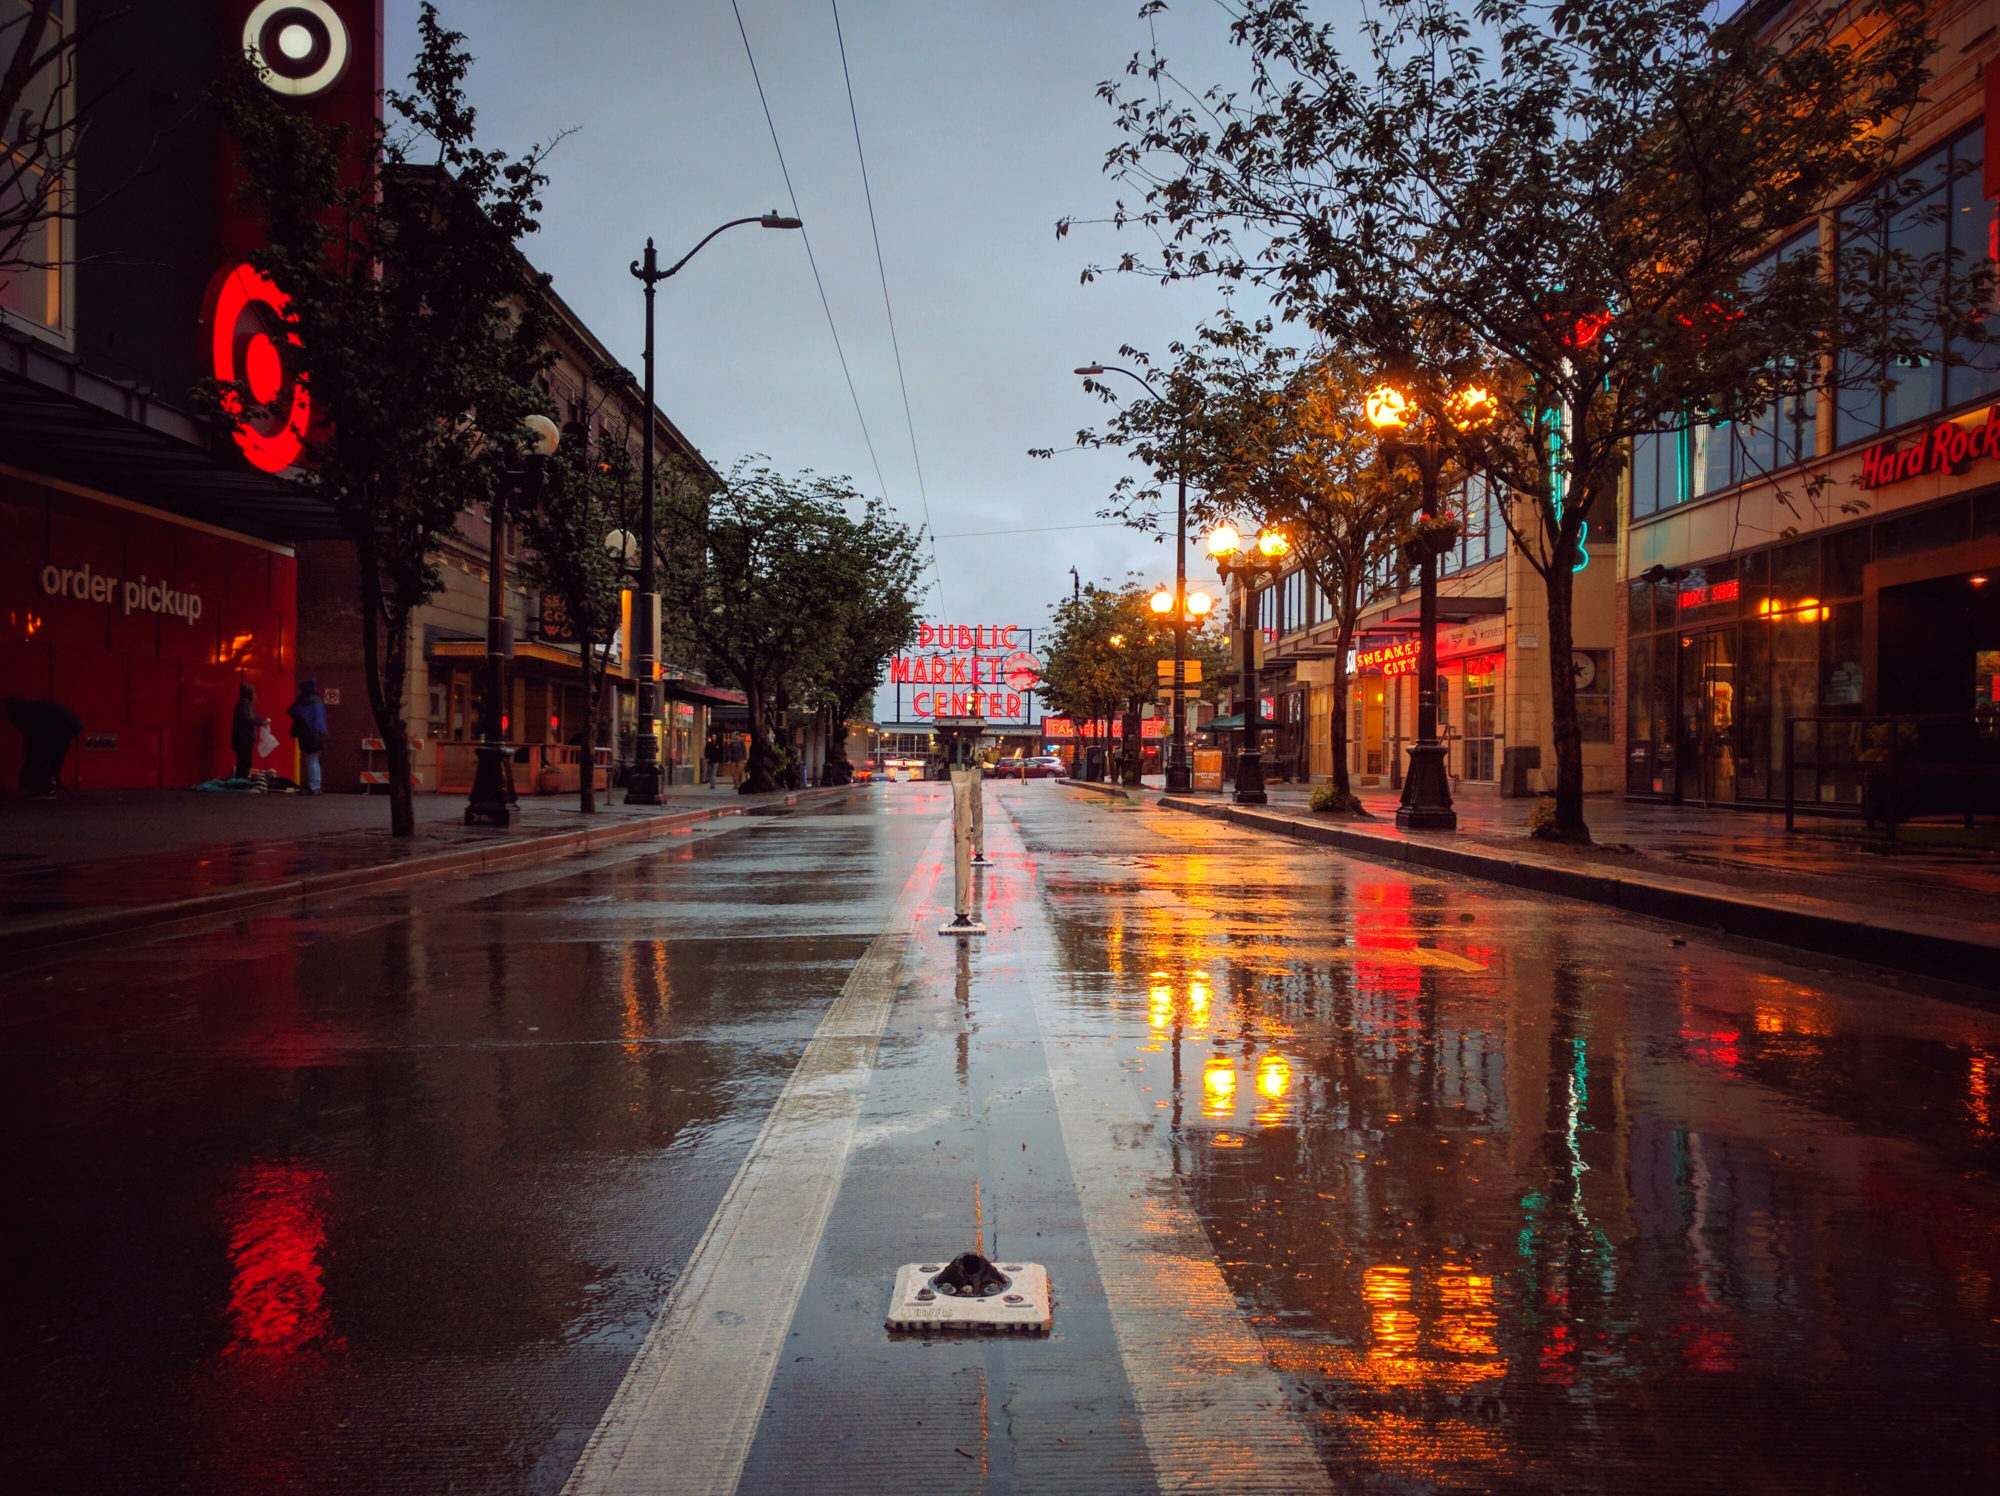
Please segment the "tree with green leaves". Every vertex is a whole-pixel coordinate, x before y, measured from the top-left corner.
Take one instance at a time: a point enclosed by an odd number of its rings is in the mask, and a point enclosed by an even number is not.
[[[624,436],[601,432],[594,442],[581,428],[571,428],[547,468],[537,502],[526,505],[516,518],[525,552],[519,567],[523,579],[558,601],[578,647],[589,723],[580,777],[580,810],[588,815],[596,810],[593,764],[596,730],[609,664],[608,647],[622,620],[623,557],[608,546],[607,539],[623,529],[637,492],[638,476]]]
[[[1327,600],[1334,629],[1330,777],[1339,813],[1366,815],[1351,786],[1347,749],[1349,679],[1346,666],[1362,610],[1406,538],[1416,501],[1415,489],[1379,461],[1378,444],[1363,415],[1368,372],[1334,351],[1307,352],[1274,341],[1269,320],[1248,322],[1227,310],[1186,343],[1173,346],[1173,362],[1160,372],[1169,396],[1123,404],[1103,429],[1078,432],[1080,446],[1125,446],[1156,468],[1152,483],[1121,479],[1109,512],[1148,526],[1164,502],[1162,462],[1186,463],[1193,490],[1189,519],[1197,532],[1219,522],[1249,519],[1256,527],[1280,529],[1291,541],[1291,553]],[[1129,348],[1120,354],[1150,368],[1148,356]]]
[[[1157,690],[1159,661],[1173,659],[1172,631],[1148,607],[1152,589],[1136,581],[1115,590],[1091,585],[1055,606],[1038,688],[1048,713],[1102,726],[1107,745],[1113,720],[1123,714],[1129,725]],[[1214,633],[1200,629],[1189,634],[1189,657],[1204,660],[1204,681],[1193,694],[1213,696],[1221,687],[1217,671],[1210,668],[1223,654]],[[1141,758],[1137,736],[1126,736],[1122,770],[1127,783],[1138,784]]]
[[[880,501],[863,496],[849,480],[806,473],[791,477],[748,459],[738,463],[718,490],[693,481],[668,481],[657,506],[667,615],[675,634],[713,670],[733,680],[747,699],[752,748],[744,792],[770,792],[781,767],[772,742],[773,729],[785,727],[790,705],[838,705],[844,714],[879,681],[883,662],[916,634],[919,533],[895,521]]]
[[[1474,382],[1498,397],[1496,414],[1464,452],[1504,484],[1506,525],[1545,589],[1556,764],[1555,838],[1588,841],[1572,655],[1574,582],[1590,526],[1609,519],[1633,441],[1700,422],[1750,424],[1823,382],[1889,385],[1909,360],[1977,356],[1994,287],[1991,261],[1947,243],[1911,250],[1878,232],[1932,185],[1902,174],[1912,117],[1932,74],[1931,8],[1916,0],[1880,0],[1862,17],[1834,0],[1776,13],[1750,6],[1721,21],[1705,0],[1381,0],[1358,28],[1314,21],[1301,0],[1243,0],[1230,30],[1252,66],[1249,89],[1188,96],[1158,54],[1136,56],[1129,70],[1141,86],[1103,85],[1126,136],[1106,166],[1143,196],[1117,208],[1117,222],[1143,226],[1159,252],[1124,256],[1121,269],[1258,284],[1280,309],[1380,375],[1403,382],[1413,404],[1443,420],[1453,393]],[[1824,246],[1814,232],[1820,214],[1845,206],[1851,231]]]
[[[413,613],[441,591],[440,546],[466,507],[489,498],[528,414],[546,409],[535,379],[549,364],[538,279],[516,246],[537,227],[545,151],[537,147],[516,158],[479,146],[464,84],[471,61],[461,34],[446,29],[427,2],[418,14],[419,52],[408,92],[387,92],[394,123],[359,144],[320,128],[259,82],[247,58],[220,93],[224,122],[238,144],[247,197],[262,219],[268,242],[251,259],[287,295],[285,351],[309,383],[315,422],[297,483],[324,500],[355,547],[359,565],[366,690],[388,761],[392,832],[401,837],[415,832],[409,735],[403,712]],[[209,392],[224,418],[243,424],[268,414],[246,382]]]

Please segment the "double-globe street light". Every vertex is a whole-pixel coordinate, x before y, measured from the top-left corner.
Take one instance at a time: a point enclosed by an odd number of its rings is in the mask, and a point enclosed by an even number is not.
[[[1379,436],[1386,460],[1409,459],[1420,476],[1420,522],[1406,553],[1419,564],[1418,737],[1408,752],[1411,759],[1395,821],[1401,829],[1456,830],[1456,817],[1449,786],[1446,745],[1438,737],[1437,612],[1437,559],[1456,534],[1439,516],[1441,473],[1455,458],[1462,462],[1480,433],[1492,420],[1497,406],[1489,390],[1470,384],[1449,392],[1427,409],[1398,388],[1385,384],[1369,392],[1364,407],[1367,420]]]
[[[518,488],[527,504],[539,499],[546,460],[559,448],[560,431],[552,420],[538,413],[525,418],[521,435],[527,453],[522,469],[503,467],[489,508],[490,527],[488,577],[489,599],[486,640],[483,739],[476,749],[475,777],[464,815],[466,825],[485,823],[506,828],[512,820],[507,769],[514,749],[505,741],[504,705],[505,601],[505,534],[509,493]]]
[[[638,600],[634,625],[638,633],[634,654],[638,693],[635,761],[628,775],[627,804],[661,805],[663,785],[656,733],[660,706],[659,661],[661,601],[657,590],[655,488],[654,321],[655,288],[658,282],[673,277],[709,242],[730,228],[753,223],[769,229],[802,229],[802,220],[773,212],[731,220],[714,229],[679,260],[664,270],[659,269],[653,239],[647,239],[643,260],[631,263],[630,271],[644,286],[643,395]]]
[[[1190,791],[1192,783],[1186,740],[1185,669],[1187,655],[1186,640],[1189,609],[1184,605],[1174,612],[1175,651],[1172,684],[1172,731],[1164,784],[1169,793]],[[1176,457],[1177,479],[1177,503],[1175,599],[1187,600],[1185,559],[1187,495],[1186,464],[1187,437],[1185,411],[1175,406],[1178,431]],[[1168,404],[1145,378],[1132,371],[1121,367],[1092,364],[1077,368],[1074,373],[1087,378],[1100,377],[1109,371],[1134,379],[1162,406]]]
[[[1243,745],[1237,757],[1234,799],[1236,803],[1259,805],[1268,803],[1261,762],[1261,701],[1258,693],[1255,657],[1256,589],[1282,572],[1291,545],[1282,531],[1265,528],[1251,546],[1227,523],[1217,527],[1208,538],[1207,548],[1225,582],[1233,579],[1237,584],[1238,614],[1232,629],[1240,644]]]

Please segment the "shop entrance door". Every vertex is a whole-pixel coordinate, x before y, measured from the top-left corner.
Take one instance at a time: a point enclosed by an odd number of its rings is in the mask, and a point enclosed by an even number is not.
[[[1680,669],[1681,725],[1676,799],[1698,799],[1705,803],[1734,800],[1737,795],[1737,631],[1733,627],[1688,637],[1681,650]]]

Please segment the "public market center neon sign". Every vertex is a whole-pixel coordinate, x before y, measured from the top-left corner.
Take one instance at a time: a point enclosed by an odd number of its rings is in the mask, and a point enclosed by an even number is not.
[[[1016,645],[1023,630],[1019,625],[983,625],[923,624],[919,629],[916,653],[894,657],[890,663],[890,684],[930,687],[913,693],[910,706],[918,717],[974,717],[1021,718],[1026,696],[1040,680],[1039,661]]]

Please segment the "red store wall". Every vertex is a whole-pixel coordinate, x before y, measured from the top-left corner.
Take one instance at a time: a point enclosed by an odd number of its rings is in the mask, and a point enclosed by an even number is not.
[[[60,701],[83,718],[85,737],[72,746],[62,777],[75,790],[184,786],[230,771],[229,725],[240,682],[255,685],[260,714],[271,718],[283,746],[270,765],[289,775],[293,761],[283,713],[295,690],[296,563],[291,556],[250,541],[0,473],[0,604],[6,626],[0,640],[0,694]],[[46,568],[71,571],[85,567],[117,582],[106,602],[49,594]],[[143,594],[129,609],[125,583],[142,579],[200,599],[195,620],[147,608]],[[0,794],[16,794],[23,745],[13,726],[0,721]]]

